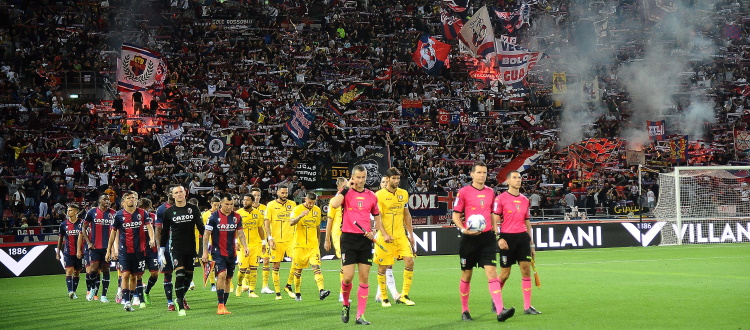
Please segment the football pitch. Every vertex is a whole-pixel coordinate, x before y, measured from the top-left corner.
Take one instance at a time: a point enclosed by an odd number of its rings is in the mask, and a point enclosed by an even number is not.
[[[370,296],[365,317],[377,328],[400,329],[503,328],[570,329],[750,329],[750,244],[703,245],[548,251],[538,252],[537,265],[542,284],[541,289],[534,287],[532,303],[542,315],[524,315],[520,272],[515,266],[502,294],[506,305],[516,307],[516,316],[500,324],[491,310],[486,277],[481,269],[475,270],[469,305],[474,322],[462,322],[458,290],[459,272],[457,256],[421,256],[416,259],[414,281],[410,296],[416,306],[394,305],[385,309],[372,299],[377,287],[374,269],[370,276]],[[257,298],[230,296],[227,306],[233,315],[216,315],[216,294],[200,285],[186,296],[192,308],[183,319],[174,312],[167,312],[161,277],[151,293],[153,306],[127,313],[115,302],[116,276],[112,281],[109,296],[111,303],[89,302],[85,299],[85,277],[81,277],[77,300],[68,299],[63,275],[0,279],[0,323],[3,329],[80,328],[181,328],[190,329],[257,328],[298,329],[354,327],[356,300],[352,305],[352,316],[349,325],[340,321],[338,261],[324,261],[323,265],[326,287],[333,292],[325,301],[319,301],[311,270],[305,270],[303,276],[302,301],[295,301],[283,293],[283,299],[277,302],[272,295],[264,294]],[[394,271],[399,289],[402,282],[403,264],[397,262]],[[287,278],[289,263],[282,263],[282,283]]]

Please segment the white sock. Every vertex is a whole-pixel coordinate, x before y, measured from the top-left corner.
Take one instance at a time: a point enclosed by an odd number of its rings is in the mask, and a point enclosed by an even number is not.
[[[392,269],[386,269],[386,283],[387,287],[390,292],[393,299],[395,300],[400,297],[399,293],[396,287],[396,284]]]

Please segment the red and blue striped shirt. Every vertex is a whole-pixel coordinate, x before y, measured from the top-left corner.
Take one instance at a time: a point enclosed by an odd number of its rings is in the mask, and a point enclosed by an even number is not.
[[[72,222],[68,219],[61,223],[60,228],[60,233],[63,237],[63,254],[66,255],[75,257],[77,254],[77,242],[78,236],[81,232],[81,221]]]
[[[114,218],[112,226],[113,230],[119,230],[120,253],[135,253],[145,255],[148,247],[148,236],[145,227],[152,222],[150,214],[141,208],[138,208],[132,213],[122,210],[118,211]]]
[[[243,229],[242,225],[241,216],[237,213],[233,211],[230,215],[226,215],[219,210],[211,214],[205,227],[205,230],[211,231],[212,254],[219,254],[226,257],[232,257],[236,256],[235,240],[237,232]]]
[[[94,243],[93,249],[106,249],[108,246],[109,235],[116,211],[110,208],[103,210],[97,207],[89,210],[84,219],[88,224],[90,229],[88,234],[90,242]]]

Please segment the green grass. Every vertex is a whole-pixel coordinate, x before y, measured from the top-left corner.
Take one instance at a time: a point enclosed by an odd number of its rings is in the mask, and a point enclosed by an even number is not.
[[[423,256],[417,258],[414,284],[410,296],[417,304],[412,307],[398,305],[385,309],[372,301],[376,283],[375,272],[370,275],[371,292],[366,317],[375,327],[394,329],[480,328],[549,329],[676,329],[750,329],[750,244],[709,245],[551,251],[540,252],[537,259],[543,288],[533,290],[533,305],[544,314],[534,316],[524,315],[519,272],[515,266],[503,294],[505,305],[517,307],[517,315],[500,325],[490,311],[490,300],[484,272],[475,270],[470,303],[474,322],[460,322],[458,256]],[[178,318],[175,312],[166,312],[161,278],[152,292],[153,307],[125,313],[120,305],[86,301],[83,276],[78,291],[80,300],[67,299],[63,275],[0,279],[0,324],[2,329],[77,328],[121,328],[125,325],[142,328],[278,328],[291,329],[353,327],[356,302],[352,306],[352,319],[349,324],[342,324],[339,317],[337,261],[324,261],[326,287],[334,292],[326,301],[319,301],[311,272],[307,269],[303,276],[303,302],[296,302],[286,296],[278,302],[270,294],[254,299],[231,296],[227,305],[233,315],[216,316],[216,295],[207,289],[199,288],[186,294],[192,308],[186,318]],[[401,284],[402,264],[396,264],[396,281]],[[115,283],[113,279],[109,297],[114,301]],[[282,282],[288,273],[282,268]]]

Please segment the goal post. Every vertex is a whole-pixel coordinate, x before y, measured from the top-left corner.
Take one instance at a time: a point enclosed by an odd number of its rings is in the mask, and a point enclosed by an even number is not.
[[[740,242],[750,242],[750,166],[685,166],[675,167],[672,173],[660,173],[658,182],[659,188],[657,203],[653,212],[657,220],[667,221],[662,230],[662,244],[669,245]]]

